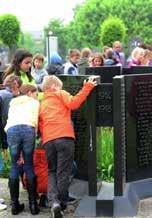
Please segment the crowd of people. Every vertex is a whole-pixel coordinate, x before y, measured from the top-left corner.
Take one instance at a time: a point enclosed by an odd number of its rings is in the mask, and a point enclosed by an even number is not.
[[[129,67],[134,66],[152,66],[152,45],[142,43],[137,46],[131,51],[130,55],[126,58],[122,43],[119,41],[115,41],[112,47],[106,46],[104,46],[101,52],[97,51],[94,51],[89,48],[83,48],[81,51],[77,49],[71,49],[68,51],[67,60],[64,64],[62,58],[57,53],[52,54],[51,59],[55,56],[56,58],[56,62],[51,60],[51,64],[48,65],[46,69],[49,75],[52,74],[56,74],[56,75],[60,74],[73,75],[82,75],[86,73],[86,67],[91,67],[112,66],[118,66],[131,68]],[[57,70],[51,70],[52,66],[56,69]]]
[[[32,215],[38,214],[40,210],[37,201],[37,180],[34,168],[34,164],[33,160],[35,148],[35,143],[36,135],[38,134],[43,148],[45,148],[46,158],[48,173],[48,183],[47,192],[48,204],[51,208],[51,212],[55,218],[63,217],[62,211],[65,209],[69,198],[68,194],[69,180],[71,173],[74,157],[74,145],[75,137],[73,124],[71,118],[71,110],[75,110],[79,108],[96,85],[95,77],[90,77],[88,81],[84,81],[82,89],[74,96],[62,89],[63,83],[56,75],[48,75],[47,71],[43,69],[43,56],[39,55],[32,56],[32,55],[27,49],[18,49],[10,65],[4,73],[3,82],[3,86],[0,91],[0,122],[1,128],[0,135],[2,147],[4,150],[4,157],[7,158],[7,148],[9,148],[11,162],[9,178],[9,186],[11,202],[11,214],[16,215],[24,210],[24,204],[19,202],[19,180],[20,176],[24,181],[24,174],[26,177],[26,188],[28,193],[29,207]]]
[[[71,111],[78,109],[97,84],[94,75],[85,81],[81,90],[74,96],[62,89],[63,83],[57,76],[61,74],[70,75],[81,75],[85,74],[86,67],[117,66],[126,66],[130,67],[135,66],[152,66],[152,46],[145,44],[141,44],[133,49],[127,63],[121,42],[115,41],[112,47],[104,46],[102,52],[95,52],[88,48],[84,48],[80,51],[77,49],[70,49],[68,55],[68,60],[64,63],[62,57],[56,52],[51,53],[50,62],[47,66],[44,65],[45,59],[42,54],[35,54],[34,56],[26,49],[19,49],[17,50],[11,63],[5,71],[3,75],[3,84],[1,84],[0,97],[0,141],[3,151],[3,158],[7,160],[7,147],[9,150],[11,161],[9,180],[9,186],[11,202],[11,211],[13,215],[18,214],[24,210],[24,204],[19,202],[19,181],[21,176],[22,182],[28,191],[29,206],[31,214],[35,215],[39,213],[39,206],[37,202],[38,188],[38,175],[35,170],[34,156],[35,150],[35,143],[38,139],[40,147],[43,148],[44,159],[46,163],[45,168],[46,188],[43,194],[47,195],[48,204],[51,208],[51,212],[55,218],[59,218],[63,217],[62,211],[66,208],[69,198],[68,187],[69,189],[69,180],[74,160],[74,145],[75,137],[73,124],[71,118]],[[0,199],[0,210],[7,208],[3,199]]]

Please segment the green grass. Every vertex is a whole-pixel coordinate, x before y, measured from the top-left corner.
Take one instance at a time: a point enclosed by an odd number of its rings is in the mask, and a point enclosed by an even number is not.
[[[98,179],[101,179],[105,181],[112,182],[113,182],[113,170],[114,166],[113,153],[113,128],[105,128],[101,127],[103,128],[97,128],[97,175]]]
[[[9,177],[10,167],[10,155],[8,150],[8,159],[6,160],[4,160],[4,166],[5,166],[3,171],[0,175],[1,178],[8,178]]]

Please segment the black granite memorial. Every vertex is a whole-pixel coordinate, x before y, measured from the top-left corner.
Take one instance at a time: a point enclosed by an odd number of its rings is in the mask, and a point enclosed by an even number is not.
[[[145,74],[152,73],[152,67],[150,66],[132,66],[131,69],[131,74]]]
[[[132,74],[132,70],[131,72],[132,69],[127,67],[123,67],[122,70],[122,75],[127,75],[130,74],[128,75]]]
[[[114,77],[113,86],[113,112],[114,134],[114,190],[113,194],[111,186],[106,190],[102,192],[102,187],[96,198],[86,197],[83,200],[79,207],[80,211],[76,210],[76,214],[80,216],[100,216],[129,217],[136,216],[140,199],[152,196],[152,155],[152,78],[150,74],[140,74],[142,75],[131,74],[133,75],[119,76]],[[86,202],[89,206],[85,212]],[[108,192],[110,188],[112,192]],[[89,208],[93,210],[91,212]]]
[[[86,73],[84,74],[89,75],[100,75],[100,82],[103,83],[112,83],[113,77],[117,75],[120,75],[121,73],[121,67],[119,66],[110,66],[110,67],[103,66],[101,67],[87,67],[86,69]]]
[[[109,127],[113,126],[113,103],[112,88],[112,84],[110,83],[102,83],[100,84],[99,84],[96,90],[96,126],[99,127]]]
[[[125,78],[126,94],[126,140],[127,148],[126,146],[127,152],[127,181],[131,181],[136,180],[152,177],[152,75],[145,75],[137,76],[129,76]]]
[[[86,74],[89,75],[100,75],[100,80],[101,84],[97,87],[96,102],[96,115],[97,113],[96,120],[96,126],[101,127],[101,126],[104,127],[108,126],[109,127],[113,126],[113,106],[112,87],[112,82],[113,78],[115,75],[119,75],[121,74],[121,70],[120,66],[105,67],[103,66],[101,67],[87,67],[86,70]]]
[[[126,66],[126,68],[122,68],[122,73],[123,75],[138,74],[145,74],[152,73],[152,67],[150,66],[132,66],[131,68],[127,68]]]

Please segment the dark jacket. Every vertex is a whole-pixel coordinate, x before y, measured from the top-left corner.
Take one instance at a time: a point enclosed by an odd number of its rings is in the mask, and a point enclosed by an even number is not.
[[[89,67],[88,58],[84,57],[85,58],[80,58],[78,65],[78,71],[80,75],[85,75],[86,67]]]
[[[62,64],[52,64],[52,63],[48,65],[46,69],[49,75],[56,75],[63,74],[64,70],[64,68]]]
[[[6,89],[0,90],[0,141],[3,149],[7,149],[8,145],[7,144],[6,134],[4,130],[4,126],[5,127],[8,116],[9,104],[12,98],[13,98],[13,94],[9,88],[4,88]]]

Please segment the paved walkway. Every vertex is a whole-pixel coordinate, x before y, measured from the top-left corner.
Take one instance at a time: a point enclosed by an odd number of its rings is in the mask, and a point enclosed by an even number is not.
[[[5,179],[0,178],[0,198],[4,198],[8,207],[8,209],[0,212],[0,217],[3,218],[34,218],[34,216],[30,214],[28,206],[28,201],[27,192],[21,188],[20,195],[20,197],[22,204],[24,201],[25,205],[25,211],[20,214],[15,216],[14,214],[12,217],[11,213],[9,192],[7,184],[7,180]],[[130,218],[152,218],[152,198],[148,198],[148,199],[143,200],[140,202],[138,214],[136,217],[127,217]],[[73,214],[78,204],[78,200],[75,204],[68,205],[68,208],[64,215],[64,218],[72,218],[74,217]],[[35,216],[37,218],[51,218],[50,209],[46,208],[40,208],[41,213]],[[91,218],[89,217],[84,217],[87,218]],[[76,218],[80,218],[82,217],[78,217]],[[84,187],[83,188],[84,190]]]

